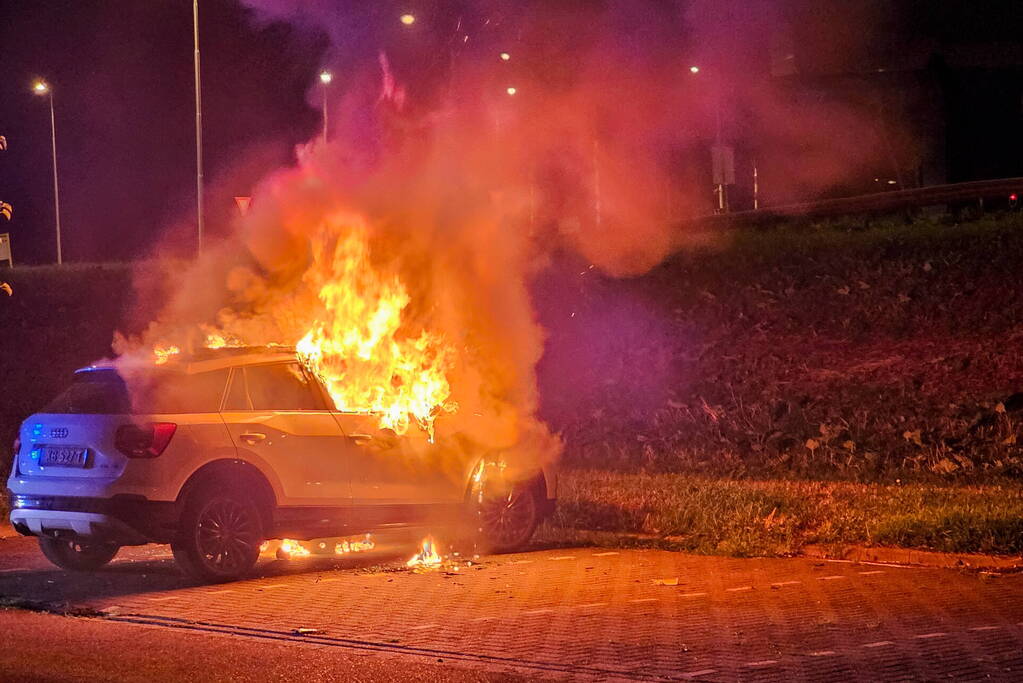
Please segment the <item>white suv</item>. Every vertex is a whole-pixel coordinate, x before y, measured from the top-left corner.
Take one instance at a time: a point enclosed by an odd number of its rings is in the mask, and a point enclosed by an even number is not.
[[[292,354],[249,349],[213,352],[147,367],[90,366],[77,371],[69,388],[21,425],[9,481],[12,525],[21,534],[37,536],[43,553],[60,568],[91,570],[108,563],[123,544],[170,543],[177,561],[188,574],[203,581],[233,580],[254,566],[263,540],[274,538],[308,539],[357,534],[394,526],[465,526],[488,548],[499,552],[522,546],[554,505],[556,481],[552,470],[530,463],[529,454],[485,453],[458,435],[432,445],[423,433],[399,436],[379,426],[375,415],[338,412],[323,386]]]

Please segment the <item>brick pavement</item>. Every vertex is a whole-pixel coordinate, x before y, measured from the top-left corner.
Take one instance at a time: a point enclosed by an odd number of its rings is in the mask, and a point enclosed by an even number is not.
[[[130,549],[107,570],[84,577],[46,568],[28,539],[0,540],[0,597],[95,611],[110,619],[404,655],[465,661],[487,669],[523,671],[539,677],[621,680],[694,679],[721,681],[860,680],[1023,680],[1023,575],[996,575],[799,559],[743,559],[695,556],[652,550],[557,549],[482,558],[482,563],[452,571],[407,572],[386,553],[343,561],[313,558],[283,562],[265,560],[254,579],[218,586],[197,586],[182,580],[162,547]],[[298,627],[316,631],[297,635]]]

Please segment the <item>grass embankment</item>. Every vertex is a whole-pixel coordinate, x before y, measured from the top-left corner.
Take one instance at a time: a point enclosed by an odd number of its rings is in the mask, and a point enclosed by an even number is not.
[[[541,533],[541,540],[572,543],[591,542],[614,545],[653,545],[701,553],[746,556],[794,554],[807,545],[839,545],[859,544],[927,549],[959,553],[1017,554],[1023,552],[1023,485],[1011,482],[1000,485],[862,484],[843,482],[726,480],[679,474],[633,474],[569,469],[561,474],[558,511]]]
[[[958,225],[935,220],[851,230],[838,226],[740,233],[716,250],[688,250],[641,278],[617,282],[581,268],[547,288],[541,316],[550,334],[540,373],[545,418],[565,437],[567,462],[576,467],[629,471],[701,473],[711,476],[775,478],[821,478],[866,481],[915,480],[982,483],[1001,477],[1023,475],[1023,294],[1023,217],[1016,213]]]

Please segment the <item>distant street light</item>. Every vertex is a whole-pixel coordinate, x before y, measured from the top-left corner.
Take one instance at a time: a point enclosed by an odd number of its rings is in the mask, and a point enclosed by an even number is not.
[[[517,92],[517,88],[513,87],[509,87],[505,90],[509,96],[514,96]]]
[[[198,0],[193,0],[194,71],[195,99],[196,176],[197,200],[197,255],[202,256],[204,233],[203,188],[202,126],[201,99],[201,82],[200,65]]]
[[[690,72],[694,74],[699,73],[700,69],[700,67],[694,65],[689,67]]]
[[[400,22],[406,26],[410,26],[415,23],[416,17],[410,13],[406,13],[400,16]]]
[[[38,80],[32,85],[33,92],[40,96],[48,96],[49,101],[51,125],[52,158],[53,174],[55,217],[56,231],[56,246],[57,264],[62,265],[62,251],[59,200],[59,193],[57,161],[53,91],[49,84],[42,80]]]
[[[320,72],[319,77],[322,87],[323,102],[322,115],[323,130],[322,133],[324,145],[327,143],[328,135],[328,106],[327,89],[332,80],[332,74],[326,70]]]
[[[509,61],[511,57],[511,55],[507,52],[501,52],[499,56],[502,61]]]

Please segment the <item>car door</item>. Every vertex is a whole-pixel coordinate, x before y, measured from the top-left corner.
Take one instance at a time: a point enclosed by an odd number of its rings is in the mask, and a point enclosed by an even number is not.
[[[350,475],[348,466],[349,454],[356,449],[344,435],[314,380],[297,361],[234,367],[222,414],[240,456],[264,460],[278,476],[284,497],[277,502],[281,506],[349,507],[351,503]]]
[[[342,412],[336,412],[335,415],[343,431],[356,448],[350,456],[353,505],[357,507],[374,506],[418,506],[457,503],[464,497],[464,461],[428,440],[426,433],[412,425],[403,436],[380,426],[378,415]]]

